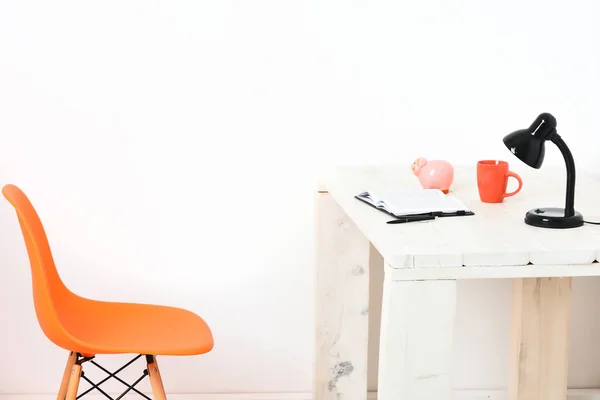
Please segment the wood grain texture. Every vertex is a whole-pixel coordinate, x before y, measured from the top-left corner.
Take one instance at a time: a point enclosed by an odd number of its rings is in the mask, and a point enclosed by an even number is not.
[[[154,400],[166,400],[166,396],[159,367],[155,356],[154,361],[147,364],[147,368],[151,385]]]
[[[57,396],[57,400],[65,400],[69,384],[70,379],[74,365],[77,360],[77,354],[74,352],[70,352],[67,361]]]
[[[497,204],[482,203],[478,197],[476,167],[457,167],[451,194],[456,196],[475,212],[475,216],[438,219],[434,221],[396,225],[389,225],[385,223],[390,217],[362,203],[353,197],[361,191],[403,187],[419,187],[419,182],[407,166],[345,167],[337,169],[325,175],[323,185],[357,226],[394,268],[435,268],[454,267],[525,266],[530,263],[548,265],[590,264],[597,258],[600,251],[600,229],[596,226],[585,225],[581,228],[561,230],[536,228],[525,224],[523,220],[526,212],[536,207],[564,205],[565,179],[565,169],[548,167],[538,170],[516,165],[513,170],[523,176],[524,186],[520,193]],[[597,199],[600,194],[600,180],[581,172],[577,176],[576,207],[584,216],[598,214]]]
[[[511,338],[509,400],[565,400],[567,395],[569,332],[570,320],[571,278],[528,278],[526,279],[515,279],[513,283],[513,305],[511,323]]]
[[[454,327],[456,312],[456,281],[451,280],[409,281],[393,281],[389,275],[393,270],[386,265],[382,309],[381,336],[381,349],[379,365],[378,399],[385,400],[404,399],[408,400],[429,399],[452,399],[452,353],[454,342]]]
[[[82,366],[78,364],[74,364],[72,368],[67,391],[65,399],[68,400],[76,400],[77,395],[79,387],[80,380],[82,372]]]
[[[375,250],[329,194],[321,193],[317,195],[317,214],[316,307],[316,342],[315,379],[313,388],[315,400],[343,399],[348,400],[365,400],[367,396],[367,366],[369,318],[369,266],[370,252]]]

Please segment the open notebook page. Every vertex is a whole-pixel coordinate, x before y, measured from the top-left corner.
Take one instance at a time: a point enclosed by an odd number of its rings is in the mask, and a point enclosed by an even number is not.
[[[468,211],[468,209],[461,201],[454,197],[445,194],[441,191],[436,189],[404,188],[399,189],[391,189],[380,191],[369,191],[361,193],[357,196],[361,199],[396,216],[426,213],[433,212],[455,212],[461,210]]]

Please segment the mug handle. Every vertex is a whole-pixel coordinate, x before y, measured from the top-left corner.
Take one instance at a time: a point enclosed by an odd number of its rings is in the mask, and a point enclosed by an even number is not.
[[[517,174],[511,171],[508,171],[507,174],[507,180],[509,176],[510,177],[514,177],[518,182],[518,188],[514,191],[510,193],[505,193],[503,196],[504,198],[508,197],[513,196],[519,192],[522,188],[523,185],[521,177]]]

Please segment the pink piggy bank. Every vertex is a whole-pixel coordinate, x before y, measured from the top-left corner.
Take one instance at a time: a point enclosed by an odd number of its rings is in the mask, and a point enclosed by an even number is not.
[[[449,162],[441,160],[435,160],[429,161],[424,158],[420,157],[411,165],[412,172],[418,177],[423,188],[428,189],[439,189],[447,194],[454,179],[454,168]]]

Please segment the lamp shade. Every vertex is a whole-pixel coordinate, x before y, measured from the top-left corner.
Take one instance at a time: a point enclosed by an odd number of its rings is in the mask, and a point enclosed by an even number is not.
[[[517,157],[526,164],[534,168],[539,169],[543,163],[545,152],[544,140],[535,137],[527,130],[518,130],[504,137],[503,141],[507,148]]]
[[[505,136],[503,141],[507,148],[524,163],[534,168],[539,169],[543,163],[545,152],[545,141],[550,139],[556,131],[556,121],[554,117],[547,113],[539,115],[529,128],[518,130]]]

